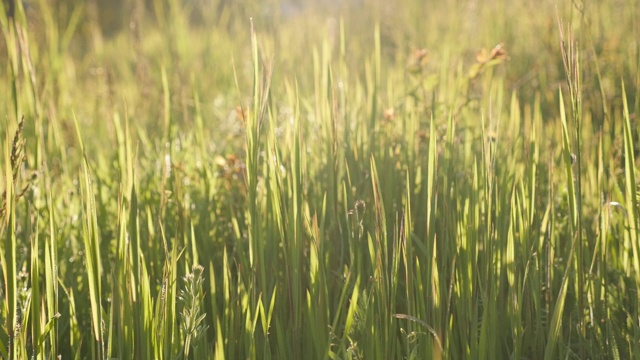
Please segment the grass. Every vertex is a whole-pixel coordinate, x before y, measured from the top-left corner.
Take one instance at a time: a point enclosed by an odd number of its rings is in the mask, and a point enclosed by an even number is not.
[[[390,5],[382,1],[332,2],[126,1],[110,10],[97,2],[57,2],[42,0],[16,4],[13,16],[0,6],[0,97],[2,164],[0,211],[0,359],[155,359],[463,359],[637,358],[640,353],[639,298],[640,281],[637,120],[640,103],[640,10],[634,1],[516,3],[504,0],[427,3],[409,0]]]

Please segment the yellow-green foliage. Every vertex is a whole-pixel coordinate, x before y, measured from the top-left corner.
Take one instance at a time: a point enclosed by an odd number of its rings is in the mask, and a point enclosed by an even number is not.
[[[637,116],[640,105],[640,9],[636,0],[572,1],[449,0],[445,1],[181,0],[34,0],[0,2],[0,194],[0,357],[4,359],[383,359],[630,358],[640,353],[640,281]]]

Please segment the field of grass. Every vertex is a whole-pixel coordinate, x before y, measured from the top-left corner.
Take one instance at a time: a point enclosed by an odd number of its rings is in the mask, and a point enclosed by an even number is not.
[[[640,5],[636,0],[574,1],[448,0],[257,1],[193,0],[139,0],[97,1],[33,0],[17,4],[11,17],[5,0],[0,10],[0,359],[640,359],[640,208],[638,202],[640,79]]]

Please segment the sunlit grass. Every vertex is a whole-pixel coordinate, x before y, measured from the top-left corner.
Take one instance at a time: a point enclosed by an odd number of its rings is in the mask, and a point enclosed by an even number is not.
[[[99,8],[95,2],[69,2],[59,6],[45,0],[17,4],[13,18],[0,6],[0,94],[1,134],[0,265],[0,357],[7,359],[112,359],[370,359],[631,358],[640,352],[638,223],[637,142],[639,11],[634,1],[527,5],[498,0],[483,3],[450,1],[429,5],[412,0],[390,5],[382,1],[315,3],[156,0],[128,2],[120,11]]]

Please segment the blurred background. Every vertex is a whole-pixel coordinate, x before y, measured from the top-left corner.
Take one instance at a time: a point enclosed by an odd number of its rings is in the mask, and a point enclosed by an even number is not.
[[[635,2],[616,0],[587,3],[567,1],[542,0],[534,2],[517,2],[506,0],[456,0],[434,1],[400,0],[263,0],[112,0],[30,0],[17,3],[12,0],[2,0],[5,13],[15,12],[17,20],[26,24],[39,92],[49,105],[57,109],[74,110],[82,123],[96,124],[96,113],[110,119],[113,105],[125,102],[131,115],[141,119],[159,119],[162,115],[162,74],[164,70],[176,106],[171,110],[176,119],[187,118],[194,105],[192,100],[194,90],[201,94],[204,110],[214,123],[222,124],[232,110],[251,94],[250,27],[252,18],[264,58],[274,68],[273,87],[281,90],[284,82],[296,81],[302,93],[313,92],[315,62],[319,56],[329,56],[335,75],[364,80],[376,46],[381,48],[380,78],[400,81],[409,74],[396,71],[407,67],[421,51],[425,56],[420,58],[422,75],[438,77],[441,83],[446,75],[465,72],[476,62],[479,51],[500,45],[508,56],[507,66],[499,68],[508,90],[521,99],[540,98],[541,107],[549,116],[557,114],[555,103],[558,87],[566,86],[560,48],[560,25],[577,30],[584,49],[583,83],[585,103],[598,113],[603,113],[600,89],[613,108],[622,106],[620,87],[613,79],[621,79],[628,83],[639,83],[637,39],[640,35],[640,22]],[[440,90],[431,101],[447,103],[452,95]],[[142,125],[150,135],[159,130],[154,121],[144,121]],[[6,68],[6,44],[0,44],[0,62]],[[598,83],[594,55],[599,59],[602,82]],[[626,90],[631,104],[637,96],[634,86]],[[469,99],[481,98],[471,87]],[[487,109],[489,104],[476,104]]]

